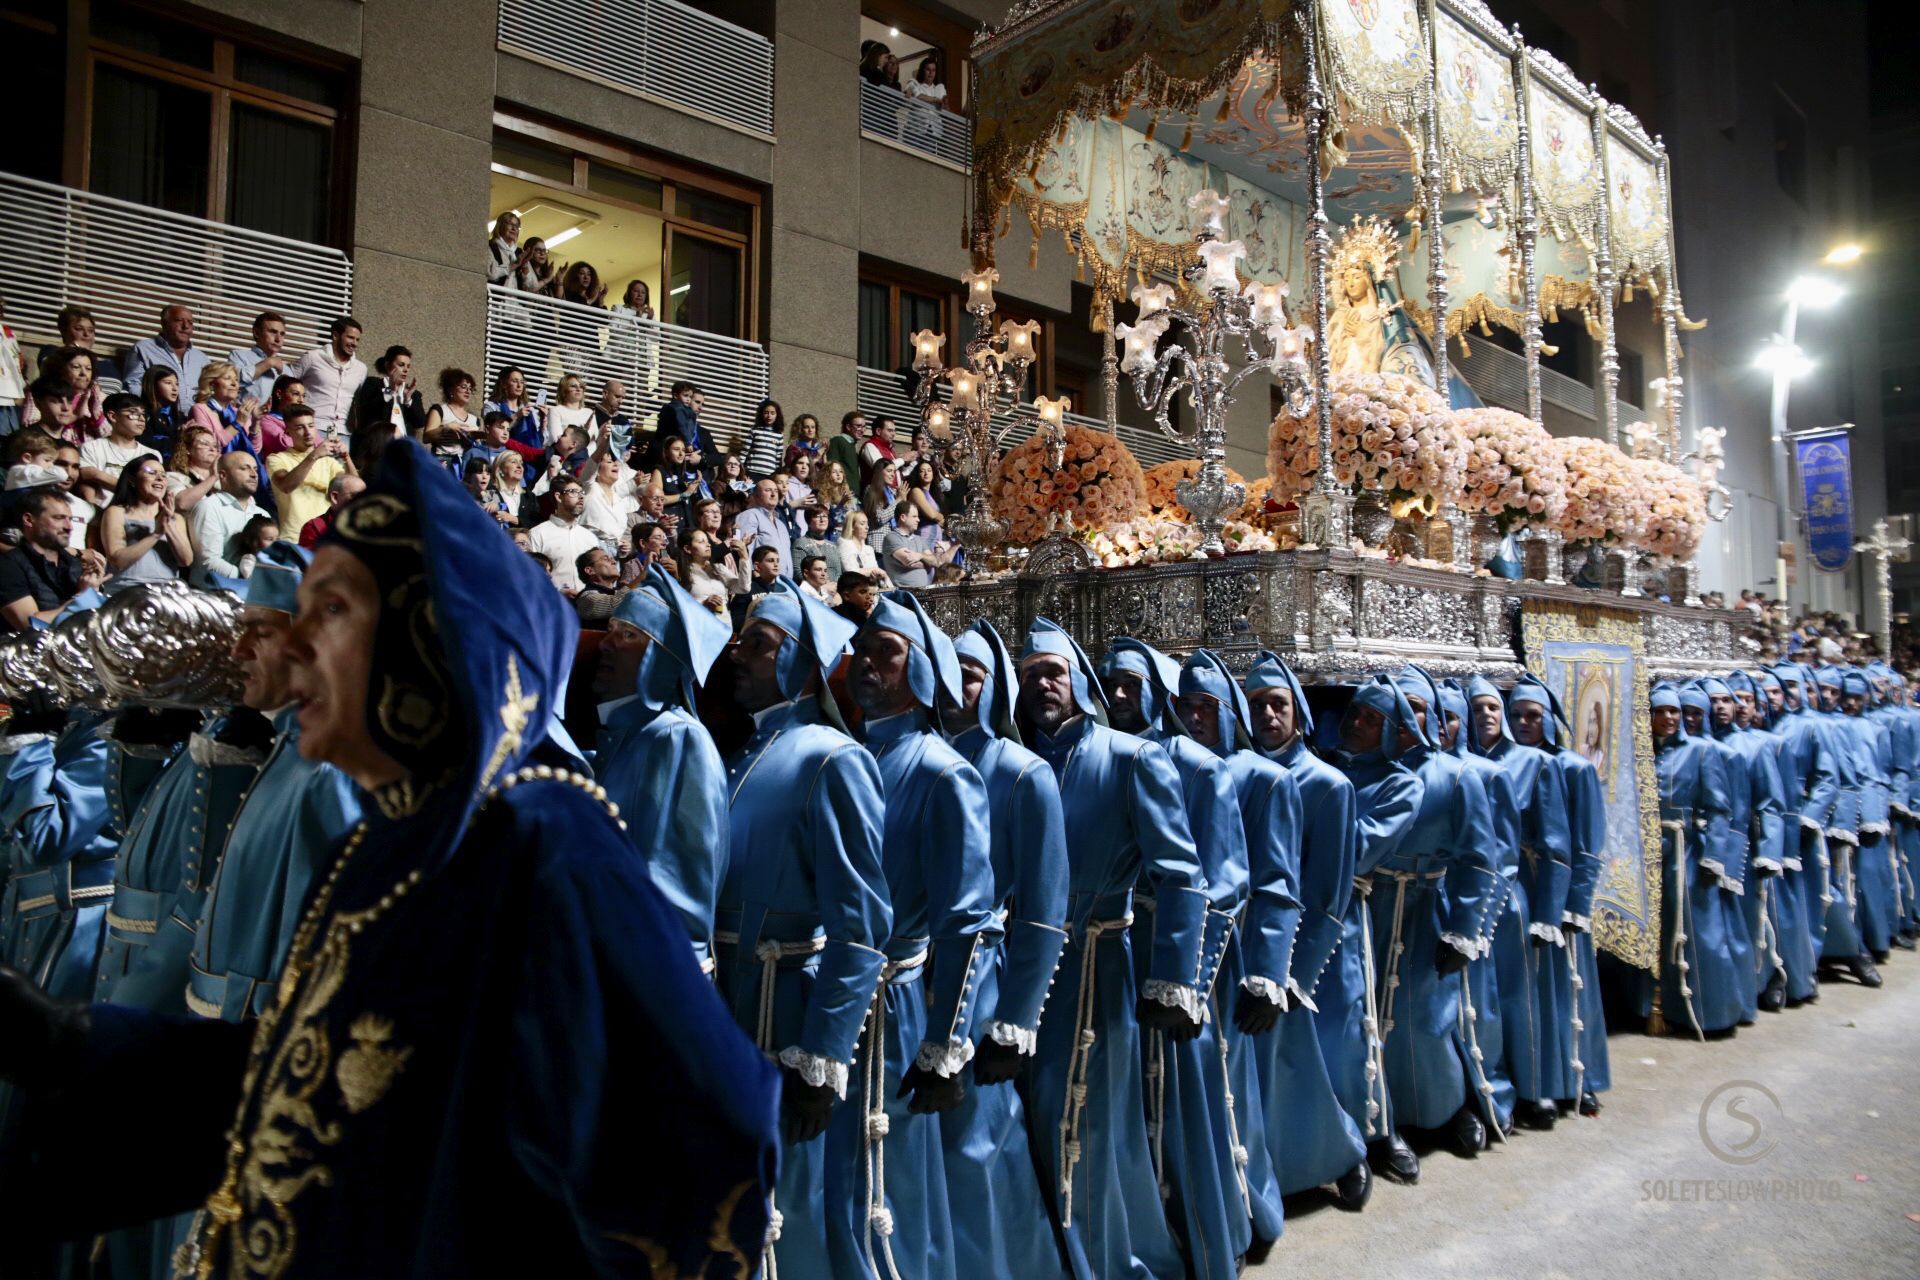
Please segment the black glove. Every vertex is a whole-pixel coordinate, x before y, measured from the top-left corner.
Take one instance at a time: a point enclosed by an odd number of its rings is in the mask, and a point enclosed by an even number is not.
[[[1446,941],[1441,941],[1436,945],[1435,964],[1440,976],[1448,976],[1461,971],[1467,967],[1470,958],[1460,950]]]
[[[789,1144],[814,1140],[824,1133],[833,1108],[838,1099],[830,1085],[814,1086],[807,1084],[796,1069],[790,1067],[783,1070],[782,1110],[785,1139]]]
[[[972,1064],[974,1080],[977,1085],[984,1086],[994,1085],[1016,1080],[1023,1072],[1029,1059],[1014,1045],[1001,1044],[989,1037],[980,1041]]]
[[[116,713],[112,733],[116,741],[126,745],[175,746],[185,741],[200,724],[201,715],[198,711],[187,709],[127,706]]]
[[[916,1064],[906,1069],[896,1098],[907,1098],[909,1111],[915,1114],[935,1114],[951,1110],[964,1099],[965,1091],[961,1072],[949,1078],[920,1067]]]
[[[1162,1032],[1175,1042],[1186,1042],[1198,1037],[1202,1024],[1180,1008],[1142,997],[1137,1002],[1136,1016],[1143,1030]]]
[[[1239,994],[1235,1012],[1235,1025],[1242,1034],[1259,1035],[1268,1032],[1277,1024],[1283,1010],[1281,1005],[1250,989],[1243,988]]]
[[[1570,938],[1585,932],[1585,927],[1572,920],[1566,920],[1561,927],[1564,934]]]
[[[67,1077],[79,1062],[90,1023],[90,1007],[86,1003],[54,1001],[18,970],[0,965],[0,1079],[10,1079],[31,1088]]]
[[[259,712],[247,707],[236,707],[229,714],[215,738],[221,744],[247,750],[268,751],[276,735],[272,722]]]
[[[1757,879],[1766,879],[1779,876],[1782,872],[1782,868],[1771,865],[1763,865],[1756,862],[1750,868],[1752,875]]]

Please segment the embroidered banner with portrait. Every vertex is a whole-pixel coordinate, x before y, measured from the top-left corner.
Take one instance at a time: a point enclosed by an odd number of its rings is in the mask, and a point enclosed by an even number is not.
[[[1660,911],[1662,898],[1658,788],[1648,715],[1649,681],[1641,619],[1634,613],[1527,599],[1523,605],[1522,638],[1528,668],[1555,694],[1569,723],[1559,728],[1561,746],[1586,758],[1598,771],[1606,803],[1605,848],[1591,916],[1593,937],[1600,948],[1632,966],[1658,972]]]
[[[1519,118],[1510,57],[1443,10],[1438,10],[1437,57],[1439,136],[1442,160],[1449,181],[1459,188],[1503,194],[1513,178],[1519,134]]]
[[[1533,191],[1544,231],[1562,239],[1577,238],[1591,242],[1595,236],[1603,187],[1601,163],[1594,142],[1591,116],[1582,107],[1537,78],[1530,83],[1529,112]]]

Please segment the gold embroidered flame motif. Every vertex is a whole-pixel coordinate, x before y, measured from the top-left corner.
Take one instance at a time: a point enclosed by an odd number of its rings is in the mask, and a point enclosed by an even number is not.
[[[376,1103],[385,1095],[411,1055],[412,1048],[394,1048],[387,1046],[394,1029],[391,1020],[372,1014],[363,1014],[350,1025],[349,1032],[355,1043],[341,1057],[335,1072],[336,1082],[350,1114],[358,1114]]]

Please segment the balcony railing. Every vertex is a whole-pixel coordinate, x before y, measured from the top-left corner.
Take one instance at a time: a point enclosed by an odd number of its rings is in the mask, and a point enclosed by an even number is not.
[[[971,165],[971,123],[966,117],[914,100],[892,88],[861,81],[860,125],[863,135],[925,154],[964,171]]]
[[[0,216],[13,239],[0,274],[8,322],[15,330],[53,337],[59,310],[69,303],[88,307],[96,319],[96,345],[103,350],[126,347],[157,332],[160,311],[169,304],[184,304],[195,312],[195,345],[215,356],[251,344],[252,319],[263,310],[276,310],[288,318],[288,348],[297,352],[322,341],[332,319],[351,310],[352,266],[340,251],[0,172]]]
[[[771,136],[774,48],[767,38],[676,0],[499,0],[499,47],[621,89],[648,96],[757,134]]]
[[[1525,357],[1487,341],[1473,341],[1469,357],[1454,357],[1453,365],[1485,403],[1524,414],[1528,409]],[[1542,368],[1540,374],[1543,405],[1552,405],[1590,420],[1598,421],[1597,407],[1600,399],[1594,388],[1553,370]],[[1616,399],[1617,421],[1623,427],[1630,423],[1650,420],[1648,412],[1625,401]]]
[[[602,384],[609,379],[621,380],[627,388],[626,408],[637,417],[652,413],[667,400],[673,383],[684,380],[698,384],[706,398],[701,423],[730,449],[743,439],[755,408],[768,395],[768,353],[754,343],[660,322],[619,315],[593,307],[489,285],[487,336],[487,383],[508,365],[519,366],[533,392],[550,394],[562,376],[571,373],[583,378],[590,399],[597,397]]]
[[[870,417],[883,414],[894,418],[908,431],[921,420],[922,411],[913,404],[903,375],[861,366],[857,374],[857,407]],[[1156,429],[1120,422],[1116,434],[1145,468],[1158,463],[1192,456],[1191,451],[1168,440]],[[1106,430],[1105,419],[1070,412],[1064,416],[1068,423],[1102,431]],[[1022,403],[1015,411],[1016,416],[1031,419],[1036,418],[1031,405]],[[1010,445],[1022,442],[1028,433],[1016,429],[1008,438]],[[945,384],[939,384],[939,399],[947,399]]]

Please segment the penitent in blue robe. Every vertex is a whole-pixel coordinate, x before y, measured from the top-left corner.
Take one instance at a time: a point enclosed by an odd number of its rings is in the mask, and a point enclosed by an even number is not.
[[[1854,740],[1856,765],[1861,785],[1856,862],[1858,921],[1863,949],[1876,957],[1889,952],[1900,912],[1895,867],[1890,848],[1891,736],[1885,724],[1873,715],[1841,713],[1840,723]],[[1849,672],[1848,684],[1865,686],[1865,678]]]
[[[53,740],[50,757],[21,794],[19,812],[7,814],[14,855],[9,890],[12,899],[5,960],[58,999],[87,999],[91,993],[112,887],[118,840],[106,791],[110,742],[99,734],[107,719],[103,713],[81,708],[70,711],[65,725]]]
[[[976,768],[986,788],[996,909],[1005,916],[1004,938],[981,977],[977,994],[976,1045],[993,1029],[1031,1057],[1037,1050],[1040,1019],[1067,939],[1067,844],[1057,780],[1045,762],[1018,743],[975,725],[953,739],[953,746]],[[955,1273],[970,1280],[994,1276],[1043,1277],[1063,1275],[1063,1261],[1037,1176],[1026,1106],[1014,1082],[982,1086],[974,1082],[959,1105],[940,1116],[948,1193],[954,1216]]]
[[[3,858],[6,877],[4,898],[0,900],[0,961],[13,955],[12,942],[19,916],[20,877],[29,871],[20,825],[27,813],[41,804],[44,797],[51,793],[55,732],[27,732],[0,736],[0,829],[0,854]]]
[[[1774,720],[1773,731],[1780,740],[1779,759],[1787,821],[1785,879],[1797,885],[1793,898],[1800,904],[1807,942],[1804,955],[1783,947],[1783,957],[1788,965],[1790,999],[1809,1000],[1818,999],[1817,966],[1823,949],[1831,862],[1825,835],[1837,807],[1840,787],[1838,764],[1830,743],[1813,714],[1797,704],[1803,675],[1797,666],[1781,665],[1774,672],[1786,690],[1786,704]]]
[[[1747,921],[1745,900],[1752,888],[1749,879],[1750,846],[1749,839],[1751,788],[1745,755],[1709,732],[1695,739],[1719,755],[1727,789],[1728,811],[1721,858],[1715,871],[1723,891],[1728,895],[1726,932],[1727,944],[1736,977],[1736,993],[1740,1006],[1739,1025],[1751,1025],[1756,1018],[1758,989],[1753,980],[1757,967],[1751,932]]]
[[[826,1137],[829,1201],[829,1250],[838,1276],[955,1277],[953,1238],[939,1115],[912,1113],[900,1090],[906,1070],[918,1064],[951,1077],[971,1058],[977,987],[1002,930],[993,912],[994,890],[985,788],[977,771],[933,728],[927,711],[917,708],[865,724],[864,741],[877,763],[886,800],[881,856],[893,918],[885,971],[853,1070],[863,1088],[862,1110],[842,1106],[831,1119]],[[870,1119],[885,1115],[884,1132],[875,1132]]]
[[[1469,1082],[1486,1097],[1493,1122],[1502,1134],[1510,1130],[1516,1093],[1512,1070],[1507,1060],[1497,944],[1500,926],[1513,909],[1514,879],[1519,858],[1521,816],[1511,776],[1496,762],[1469,749],[1472,722],[1463,691],[1444,687],[1441,697],[1449,715],[1459,719],[1451,754],[1479,776],[1487,798],[1493,864],[1499,876],[1483,904],[1476,941],[1478,952],[1466,971],[1467,987],[1461,1027],[1467,1034]]]
[[[720,988],[738,1022],[769,1056],[842,1093],[836,1111],[862,1115],[859,1081],[846,1096],[857,1044],[885,964],[893,917],[880,857],[885,798],[877,765],[861,745],[824,721],[818,702],[811,694],[758,711],[750,740],[728,758],[730,854],[716,921]],[[828,1220],[845,1206],[830,1200],[825,1136],[783,1148],[774,1203],[782,1221],[773,1251],[783,1280],[837,1280],[828,1245]],[[849,1204],[858,1199],[858,1187],[834,1187]]]
[[[1743,911],[1754,953],[1754,987],[1756,1000],[1778,973],[1786,983],[1788,971],[1784,953],[1804,950],[1804,916],[1792,897],[1795,888],[1784,880],[1786,839],[1784,791],[1777,760],[1778,739],[1759,730],[1734,726],[1715,729],[1716,737],[1740,756],[1747,785],[1746,807],[1749,856]]]
[[[1163,749],[1080,716],[1052,736],[1035,732],[1029,746],[1052,767],[1060,786],[1068,842],[1070,939],[1041,1030],[1029,1097],[1041,1166],[1079,1264],[1101,1280],[1178,1280],[1186,1272],[1155,1185],[1144,1112],[1140,1029],[1135,1010],[1137,992],[1129,935],[1136,884],[1156,899],[1147,979],[1169,993],[1184,990],[1196,1005],[1207,900],[1177,772]]]
[[[1663,1015],[1677,1027],[1697,1034],[1734,1028],[1742,1018],[1741,979],[1730,948],[1727,917],[1734,908],[1717,872],[1725,846],[1725,829],[1731,810],[1724,767],[1718,749],[1679,732],[1656,745],[1664,860],[1661,991]],[[1643,1014],[1651,1008],[1650,982],[1640,1005]]]
[[[1324,981],[1337,953],[1353,894],[1356,836],[1354,787],[1345,775],[1307,749],[1304,733],[1270,756],[1294,778],[1299,799],[1299,894],[1302,906],[1288,971],[1289,1006],[1272,1032],[1253,1043],[1265,1122],[1264,1134],[1282,1194],[1292,1194],[1335,1181],[1365,1160],[1365,1148],[1357,1125],[1336,1094],[1316,1023],[1316,1014],[1339,984]],[[1296,709],[1305,705],[1303,697],[1296,697]]]

